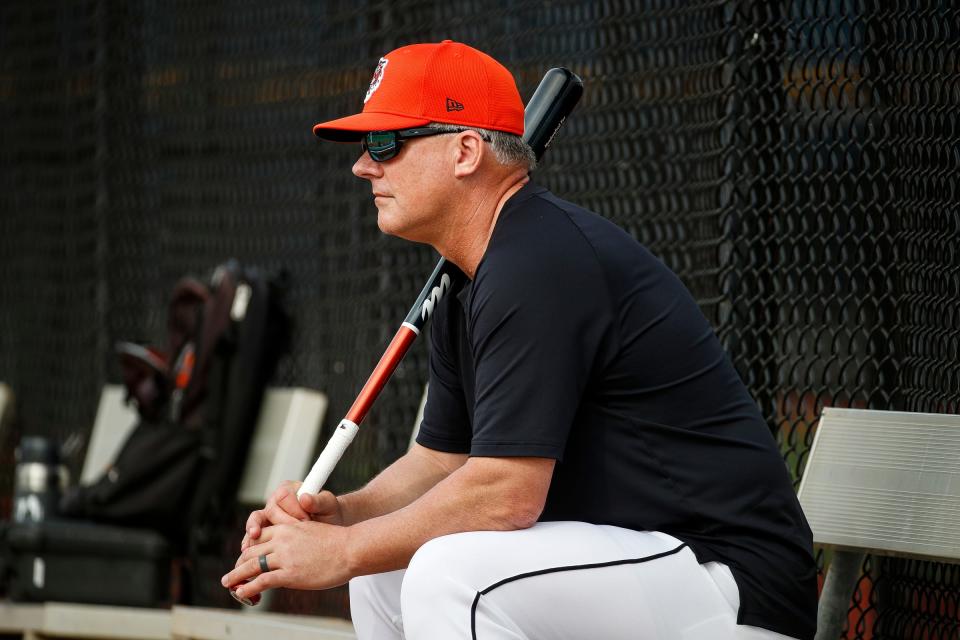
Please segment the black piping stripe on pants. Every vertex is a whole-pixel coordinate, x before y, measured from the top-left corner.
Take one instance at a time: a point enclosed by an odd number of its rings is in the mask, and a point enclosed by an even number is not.
[[[471,635],[473,640],[477,640],[476,625],[476,613],[481,596],[488,594],[495,589],[505,584],[522,579],[553,573],[606,567],[631,564],[638,564],[654,560],[678,553],[688,545],[684,543],[674,549],[650,556],[591,564],[556,567],[520,574],[506,578],[482,590],[477,592],[471,608]]]

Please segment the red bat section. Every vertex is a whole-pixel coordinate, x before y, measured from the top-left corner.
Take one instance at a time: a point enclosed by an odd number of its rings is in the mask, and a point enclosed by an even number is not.
[[[417,336],[416,332],[406,326],[401,326],[393,338],[353,404],[347,413],[345,418],[355,424],[359,425],[380,393],[382,389]]]

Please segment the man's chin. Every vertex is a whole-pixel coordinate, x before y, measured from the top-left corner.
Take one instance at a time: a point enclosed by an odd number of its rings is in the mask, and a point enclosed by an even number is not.
[[[392,220],[387,216],[380,214],[377,221],[379,230],[384,234],[400,238],[408,241],[420,243],[427,242],[423,239],[418,237],[414,229],[397,224],[395,220]]]
[[[382,210],[378,209],[377,223],[379,230],[383,233],[390,235],[395,235],[394,226],[390,223],[389,216],[385,215]]]
[[[404,238],[403,229],[401,225],[397,224],[397,221],[392,219],[389,215],[384,213],[382,210],[378,210],[377,224],[381,232],[388,235]]]

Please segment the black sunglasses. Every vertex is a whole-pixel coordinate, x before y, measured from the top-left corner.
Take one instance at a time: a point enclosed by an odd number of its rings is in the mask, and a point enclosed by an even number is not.
[[[385,162],[397,156],[402,146],[402,141],[406,139],[444,134],[459,133],[469,129],[443,130],[430,127],[422,127],[401,130],[381,131],[368,132],[361,141],[362,149],[368,153],[371,159],[377,162]],[[482,136],[484,140],[488,141],[486,136]]]

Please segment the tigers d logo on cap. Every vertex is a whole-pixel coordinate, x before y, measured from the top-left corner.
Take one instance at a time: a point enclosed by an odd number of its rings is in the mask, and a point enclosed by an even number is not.
[[[384,73],[389,61],[386,57],[381,57],[374,72],[363,102],[366,104],[374,93],[379,87],[383,78]]]

